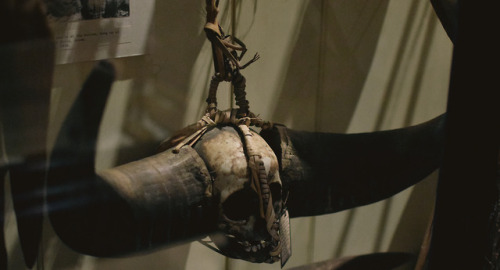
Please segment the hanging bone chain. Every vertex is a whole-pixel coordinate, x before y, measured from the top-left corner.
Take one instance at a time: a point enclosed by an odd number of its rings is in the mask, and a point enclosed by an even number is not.
[[[249,102],[246,98],[246,90],[245,92],[246,84],[246,80],[240,73],[236,73],[236,74],[233,80],[234,87],[234,91],[236,103],[239,107],[239,111],[238,115],[241,116],[247,116],[249,113]]]
[[[221,81],[221,79],[217,76],[213,75],[210,84],[209,93],[208,97],[206,101],[208,105],[207,108],[207,113],[209,114],[213,114],[211,113],[215,112],[217,106],[217,102],[216,95],[218,86]]]
[[[278,233],[279,229],[279,221],[280,217],[275,215],[272,196],[270,189],[266,172],[260,153],[254,150],[253,145],[254,145],[253,138],[254,134],[251,133],[249,127],[243,124],[238,126],[244,137],[246,150],[248,157],[248,165],[250,169],[250,173],[251,187],[256,191],[259,196],[260,213],[262,218],[266,219],[266,227],[273,240],[272,243],[272,248],[270,255],[274,261],[279,260],[279,256],[281,252],[281,247],[280,238]]]
[[[206,0],[206,8],[207,14],[206,19],[206,23],[204,28],[206,35],[212,46],[212,51],[215,74],[212,79],[207,100],[207,107],[206,112],[210,117],[217,109],[216,95],[218,84],[222,81],[227,81],[233,83],[236,104],[239,106],[239,116],[244,117],[250,115],[249,108],[249,103],[247,99],[245,90],[246,86],[246,81],[240,70],[244,69],[252,63],[261,58],[257,52],[253,58],[244,64],[239,63],[247,51],[246,45],[242,41],[235,37],[225,35],[222,28],[217,21],[218,9],[219,1],[211,0]]]

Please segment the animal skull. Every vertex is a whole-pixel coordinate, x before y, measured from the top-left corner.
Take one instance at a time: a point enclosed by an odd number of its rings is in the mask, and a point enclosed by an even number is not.
[[[261,188],[262,198],[270,197],[276,218],[273,222],[273,228],[277,235],[279,219],[283,210],[282,195],[282,183],[280,179],[278,162],[274,153],[267,143],[256,133],[247,129],[246,135],[243,126],[238,129],[232,126],[216,127],[206,133],[194,147],[205,162],[212,175],[213,182],[212,189],[212,196],[218,207],[218,228],[221,232],[210,237],[224,255],[253,262],[263,262],[272,263],[278,260],[281,248],[279,239],[274,238],[269,231],[266,219],[261,210],[260,196],[252,184],[251,177],[252,171],[249,167],[250,152],[258,153],[264,169],[260,170],[264,178],[267,178],[268,188]]]
[[[52,227],[62,241],[78,252],[99,257],[115,257],[150,250],[173,243],[207,236],[218,230],[222,235],[211,237],[224,255],[253,262],[270,262],[277,259],[278,251],[282,266],[290,255],[288,218],[332,213],[381,200],[414,184],[435,170],[441,163],[445,116],[441,116],[420,125],[394,130],[360,134],[338,134],[296,131],[277,124],[262,130],[259,136],[238,121],[225,123],[226,113],[219,115],[224,121],[203,126],[197,123],[186,128],[161,145],[161,152],[153,156],[96,173],[94,156],[99,124],[105,105],[105,97],[111,86],[97,84],[109,72],[106,65],[100,65],[90,76],[62,126],[52,154],[50,168],[47,174],[47,208]],[[266,179],[268,193],[263,186],[259,194],[255,184],[255,164],[259,164],[259,180]],[[264,195],[274,198],[265,213],[275,213],[275,220],[261,214]],[[274,221],[279,219],[279,245],[275,237]],[[291,215],[283,210],[282,194]],[[81,136],[72,136],[76,129]],[[275,152],[279,162],[279,175],[277,162]]]

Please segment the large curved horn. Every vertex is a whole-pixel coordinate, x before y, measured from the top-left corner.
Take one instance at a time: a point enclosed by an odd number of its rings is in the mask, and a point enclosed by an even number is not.
[[[64,243],[78,252],[96,256],[115,256],[148,249],[204,235],[211,231],[215,223],[210,220],[215,216],[209,212],[205,199],[205,192],[211,177],[203,162],[193,149],[189,148],[182,149],[179,154],[174,154],[169,151],[96,174],[94,170],[94,155],[99,124],[105,105],[106,98],[113,79],[113,71],[109,63],[101,62],[88,79],[62,127],[60,134],[51,158],[51,166],[48,178],[48,188],[47,197],[49,216],[54,230]]]
[[[276,126],[271,130],[264,130],[261,134],[277,154],[280,164],[281,175],[285,190],[289,192],[287,203],[291,217],[310,216],[331,213],[375,202],[389,197],[416,183],[439,167],[442,157],[444,138],[443,123],[445,118],[444,115],[422,124],[411,127],[387,131],[356,134],[334,134],[296,131],[280,126]]]
[[[16,216],[19,239],[25,263],[28,268],[32,268],[36,261],[42,234],[43,212],[43,189],[45,182],[46,164],[47,158],[46,143],[49,115],[49,108],[55,51],[52,36],[41,1],[22,1],[0,1],[0,65],[0,126],[0,132],[3,132],[3,139],[0,143],[4,145],[8,163],[0,164],[0,181],[0,185],[4,183],[4,173],[8,171],[10,180],[13,205]],[[7,265],[6,255],[0,255],[6,259],[0,259],[0,264]],[[3,191],[0,195],[0,200],[4,200]],[[5,250],[3,240],[0,249]],[[3,206],[0,212],[3,220]]]

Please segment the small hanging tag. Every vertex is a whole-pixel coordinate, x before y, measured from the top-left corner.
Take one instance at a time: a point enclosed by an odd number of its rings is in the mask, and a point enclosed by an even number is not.
[[[280,226],[279,230],[280,234],[280,240],[282,249],[281,252],[280,256],[281,264],[281,268],[284,268],[283,267],[291,256],[292,252],[291,247],[291,240],[290,221],[289,217],[288,210],[285,209],[285,213],[281,216],[280,221]]]

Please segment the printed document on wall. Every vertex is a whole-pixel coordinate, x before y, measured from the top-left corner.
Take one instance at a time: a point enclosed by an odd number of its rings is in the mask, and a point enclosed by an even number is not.
[[[124,57],[144,54],[154,11],[154,0],[44,0],[47,8],[47,16],[54,33],[56,45],[56,63],[61,64]]]

